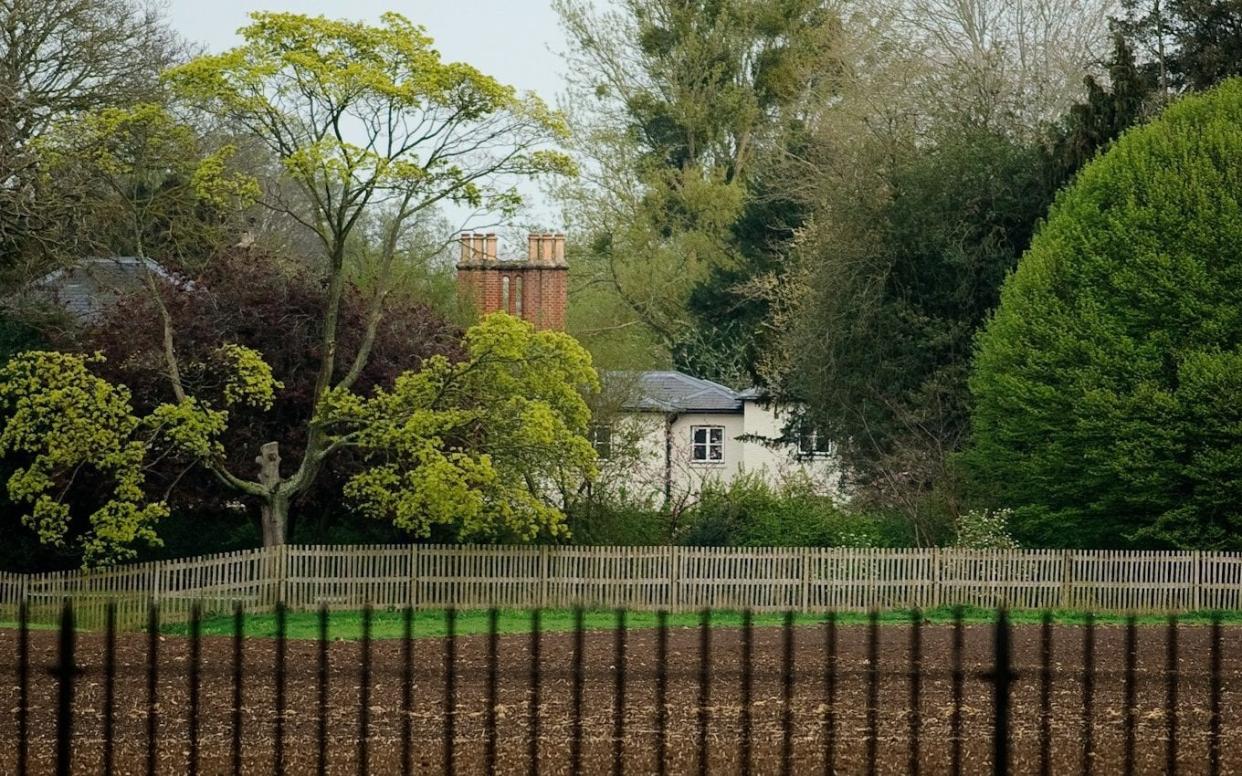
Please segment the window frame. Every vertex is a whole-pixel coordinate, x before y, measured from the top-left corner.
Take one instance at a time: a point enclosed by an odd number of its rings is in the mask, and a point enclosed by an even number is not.
[[[596,454],[596,460],[601,461],[608,461],[612,460],[613,450],[613,423],[592,423],[588,428],[587,438]],[[602,443],[598,435],[601,430],[607,435],[605,439]],[[601,447],[606,448],[606,454],[601,454]]]
[[[823,442],[824,447],[820,448],[820,434],[815,428],[804,425],[799,428],[795,443],[796,455],[799,460],[811,460],[832,457],[835,452],[835,446],[830,439]]]
[[[694,465],[715,466],[725,464],[725,426],[718,424],[697,424],[690,427],[690,463]],[[711,458],[712,447],[717,447],[719,451],[719,458]],[[698,441],[697,436],[700,431],[704,432],[705,436],[703,443]],[[712,437],[712,431],[718,432],[718,439],[713,442]],[[704,457],[698,457],[700,449],[702,449]]]

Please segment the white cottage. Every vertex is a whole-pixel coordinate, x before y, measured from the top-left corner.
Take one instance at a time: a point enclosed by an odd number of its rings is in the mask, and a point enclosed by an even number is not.
[[[726,483],[744,473],[762,477],[774,486],[793,476],[808,477],[824,491],[837,494],[840,478],[831,447],[813,433],[800,433],[790,427],[795,413],[772,405],[756,389],[742,392],[677,371],[643,371],[604,374],[605,396],[598,404],[591,437],[601,461],[601,483],[615,491],[624,491],[635,498],[680,501],[693,500],[707,481]],[[496,234],[462,234],[458,279],[458,293],[484,315],[501,310],[528,320],[538,328],[563,329],[567,297],[565,237],[559,234],[531,234],[526,258],[501,259]]]
[[[740,391],[677,371],[613,372],[605,375],[605,408],[599,414],[590,434],[600,458],[603,481],[620,485],[632,495],[641,498],[658,497],[676,502],[694,498],[708,481],[725,484],[743,474],[758,476],[776,487],[793,477],[808,478],[826,493],[839,493],[839,470],[831,446],[812,432],[800,432],[793,409],[773,406],[759,390]]]

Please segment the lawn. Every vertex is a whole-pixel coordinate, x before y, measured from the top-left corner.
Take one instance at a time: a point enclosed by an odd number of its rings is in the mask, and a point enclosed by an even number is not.
[[[362,613],[358,611],[335,611],[329,617],[329,639],[358,640],[362,633]],[[423,609],[414,613],[413,631],[415,638],[439,638],[446,635],[446,611],[438,609]],[[405,614],[398,610],[378,610],[372,613],[372,637],[376,639],[402,638]],[[318,614],[313,612],[289,612],[286,617],[286,636],[291,639],[317,639],[319,631]],[[481,610],[463,610],[456,613],[456,634],[465,636],[488,633],[489,614]],[[243,626],[245,636],[253,638],[273,638],[276,633],[276,616],[268,612],[245,615]],[[498,612],[497,631],[503,634],[521,634],[531,632],[531,614],[527,611],[503,610]],[[573,610],[557,609],[541,612],[541,630],[545,632],[573,631],[575,618]],[[616,626],[616,613],[611,611],[587,610],[582,614],[586,630],[613,630]],[[201,624],[202,634],[212,636],[233,635],[232,616],[206,618]],[[628,612],[626,619],[627,628],[646,629],[657,627],[657,615],[651,612]],[[734,611],[715,611],[711,617],[712,627],[737,628],[742,624],[742,613]],[[963,621],[968,624],[989,624],[995,621],[995,610],[970,608],[963,610]],[[912,615],[907,609],[879,612],[878,619],[882,625],[909,625]],[[926,624],[953,623],[954,613],[950,607],[922,611],[921,616]],[[668,626],[676,628],[697,627],[701,617],[697,613],[668,614]],[[1053,611],[1053,621],[1059,625],[1083,625],[1087,617],[1080,612]],[[1012,623],[1030,625],[1040,623],[1044,613],[1036,611],[1013,611],[1010,616]],[[783,622],[783,615],[776,613],[760,613],[752,616],[755,627],[779,627]],[[1182,625],[1207,625],[1213,617],[1211,612],[1193,612],[1178,617]],[[800,626],[818,625],[826,622],[827,614],[794,614],[794,624]],[[868,614],[851,612],[837,615],[837,621],[844,625],[862,625],[868,622]],[[1136,617],[1138,624],[1147,626],[1166,625],[1167,618],[1158,614]],[[1097,615],[1095,622],[1101,625],[1123,625],[1127,617],[1111,615]],[[162,629],[168,635],[184,635],[189,632],[186,624],[169,624]],[[1242,612],[1221,613],[1222,621],[1231,624],[1242,624]],[[0,628],[13,626],[0,622]]]

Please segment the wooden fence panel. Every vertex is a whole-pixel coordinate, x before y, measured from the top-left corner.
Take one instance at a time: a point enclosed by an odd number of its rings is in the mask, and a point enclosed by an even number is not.
[[[1200,609],[1231,610],[1242,610],[1242,553],[1216,553],[1198,558],[1199,573],[1193,577],[1197,583],[1195,587],[1199,595],[1195,608]]]
[[[292,610],[309,610],[324,605],[331,609],[361,609],[366,603],[378,608],[392,608],[404,606],[411,601],[411,582],[412,562],[410,546],[385,545],[361,547],[341,546],[289,546],[285,548],[284,569],[275,571],[281,588],[276,595]]]
[[[412,604],[422,607],[484,608],[493,605],[505,608],[529,608],[537,605],[540,582],[540,547],[520,547],[453,545],[425,545],[413,547],[414,569],[414,592]]]
[[[1005,606],[1031,609],[1068,608],[1064,600],[1065,588],[1066,557],[1063,552],[1051,550],[962,550],[942,551],[939,559],[940,601],[941,605],[981,607]]]
[[[596,608],[628,607],[637,610],[653,610],[674,607],[673,580],[676,553],[685,548],[655,547],[548,547],[546,551],[547,567],[545,607],[582,606]]]
[[[0,621],[13,621],[22,598],[29,602],[32,623],[55,624],[64,598],[73,598],[78,622],[86,628],[102,627],[107,604],[115,603],[121,627],[142,627],[151,601],[159,604],[163,622],[183,621],[197,602],[206,615],[227,613],[237,602],[251,610],[268,611],[281,601],[294,610],[406,606],[476,608],[586,607],[689,611],[706,608],[816,611],[955,606],[1089,610],[1101,612],[1176,612],[1207,609],[1242,610],[1242,553],[840,548],[767,548],[384,545],[380,546],[289,546],[140,564],[86,572],[0,575]]]

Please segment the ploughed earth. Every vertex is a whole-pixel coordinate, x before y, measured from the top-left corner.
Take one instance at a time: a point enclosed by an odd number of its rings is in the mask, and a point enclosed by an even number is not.
[[[819,626],[794,629],[792,773],[824,773],[830,719],[834,719],[834,773],[867,773],[869,669],[866,626],[840,626],[835,703],[829,705],[825,690],[825,630]],[[740,631],[720,628],[712,632],[706,749],[710,774],[739,774],[744,744]],[[880,628],[876,755],[880,774],[907,773],[911,764],[910,629],[886,624]],[[917,765],[923,774],[951,773],[952,742],[951,627],[922,628],[922,666],[917,721]],[[1096,630],[1090,773],[1122,773],[1125,755],[1125,630],[1101,626]],[[700,633],[679,627],[668,633],[665,773],[697,773]],[[652,630],[629,631],[625,678],[624,773],[658,773],[657,638]],[[1057,627],[1052,655],[1051,774],[1083,773],[1083,628]],[[287,642],[282,772],[313,775],[320,756],[318,642]],[[1176,727],[1179,773],[1206,773],[1210,735],[1209,628],[1181,627]],[[1134,773],[1163,773],[1167,756],[1167,692],[1165,629],[1139,629],[1133,723]],[[229,638],[203,638],[198,723],[198,773],[233,772],[233,645]],[[244,773],[267,774],[275,772],[275,641],[251,638],[244,643],[240,749]],[[549,633],[542,636],[539,774],[570,773],[574,634]],[[524,634],[499,637],[496,773],[529,773],[530,638]],[[581,727],[581,773],[608,773],[613,763],[615,669],[613,632],[586,632]],[[444,773],[445,641],[419,638],[413,648],[410,766],[413,773]],[[116,773],[146,773],[148,649],[145,633],[118,636],[113,755]],[[401,773],[403,643],[397,640],[372,643],[366,762],[371,774]],[[755,628],[750,733],[751,774],[782,772],[782,634],[779,628]],[[984,677],[993,660],[993,628],[969,625],[964,633],[961,771],[969,775],[991,771],[994,686]],[[486,764],[487,636],[456,639],[454,773],[484,773]],[[362,647],[357,641],[329,644],[327,751],[329,773],[358,773]],[[188,639],[169,635],[159,642],[157,773],[183,774],[189,771]],[[1015,671],[1010,722],[1011,773],[1040,773],[1040,627],[1014,626],[1012,640]],[[82,634],[78,638],[72,772],[102,773],[104,688],[102,635]],[[30,634],[29,765],[32,774],[56,772],[57,633],[38,630]],[[1242,629],[1225,628],[1222,658],[1221,773],[1242,773]],[[0,630],[0,773],[16,773],[18,720],[17,635]]]

